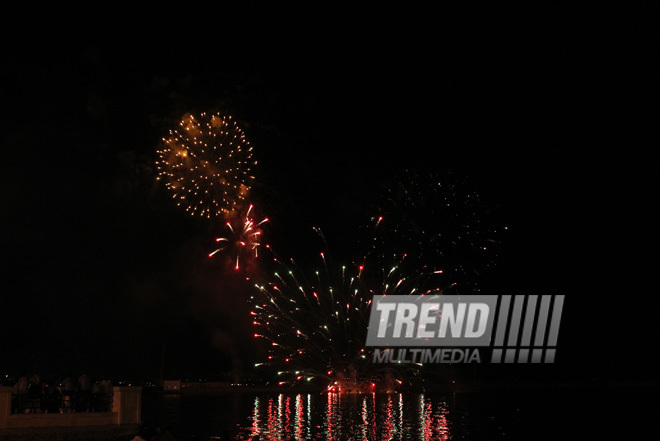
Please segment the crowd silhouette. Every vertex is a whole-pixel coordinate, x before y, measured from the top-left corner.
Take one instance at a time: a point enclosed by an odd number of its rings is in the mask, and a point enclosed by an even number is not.
[[[29,376],[26,372],[19,376],[12,389],[12,413],[58,413],[81,412],[106,412],[112,410],[113,392],[113,387],[111,383],[106,377],[90,378],[85,371],[75,379],[70,373],[58,382],[54,377],[44,382],[36,369]]]

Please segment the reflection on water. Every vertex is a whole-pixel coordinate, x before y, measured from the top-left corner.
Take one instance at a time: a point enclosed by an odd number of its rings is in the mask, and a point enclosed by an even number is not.
[[[453,432],[453,410],[443,395],[406,394],[348,394],[324,393],[278,394],[227,393],[223,394],[144,394],[143,399],[142,419],[145,426],[167,428],[174,433],[177,441],[218,440],[230,439],[243,440],[438,440],[458,439]],[[452,396],[450,403],[456,402]]]
[[[343,395],[331,393],[322,395],[310,394],[259,396],[254,397],[252,414],[249,418],[249,426],[239,430],[238,439],[295,440],[323,439],[328,440],[450,440],[450,421],[446,401],[434,400],[424,395],[407,395],[405,400],[403,394],[373,395]]]
[[[620,412],[620,403],[641,402],[640,396],[634,395],[623,398],[607,389],[581,388],[547,388],[543,389],[496,389],[471,393],[377,394],[262,393],[234,392],[201,394],[187,393],[180,394],[144,393],[142,403],[142,420],[146,426],[169,428],[177,441],[244,440],[446,440],[515,440],[566,439],[570,433],[572,439],[594,439],[593,436],[575,437],[576,432],[589,434],[600,426],[612,430],[612,412]]]

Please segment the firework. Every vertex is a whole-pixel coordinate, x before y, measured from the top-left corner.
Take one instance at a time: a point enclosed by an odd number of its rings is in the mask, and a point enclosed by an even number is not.
[[[287,264],[273,253],[273,260],[278,269],[272,274],[272,280],[262,284],[256,284],[257,293],[251,297],[253,323],[255,330],[254,337],[266,340],[269,347],[268,361],[264,364],[281,367],[279,374],[281,383],[301,381],[317,377],[324,378],[329,388],[333,387],[334,381],[357,381],[382,376],[393,378],[391,368],[385,369],[373,363],[364,349],[372,296],[376,294],[425,295],[436,293],[431,278],[436,275],[420,272],[405,276],[400,269],[406,255],[388,265],[381,261],[371,261],[368,257],[348,265],[336,266],[326,250],[319,253],[318,269],[308,276],[292,259]]]
[[[386,368],[372,362],[364,347],[373,295],[424,295],[456,293],[471,294],[479,292],[479,278],[483,269],[493,264],[499,229],[490,223],[488,208],[466,182],[447,177],[409,175],[389,192],[368,226],[360,257],[345,265],[335,265],[321,231],[316,229],[323,246],[316,271],[303,270],[292,260],[285,262],[273,253],[273,261],[277,268],[267,282],[256,284],[257,291],[251,298],[254,336],[266,340],[269,350],[267,364],[279,367],[280,382],[299,381],[320,377],[325,379],[329,392],[348,384],[371,384],[371,379],[393,383],[409,382],[419,374],[421,366],[388,364]]]
[[[238,219],[231,218],[226,222],[227,232],[226,236],[216,238],[216,243],[220,246],[208,255],[212,257],[218,253],[225,250],[231,250],[235,263],[235,269],[238,270],[241,264],[241,256],[243,256],[243,260],[251,256],[257,259],[261,243],[262,230],[260,226],[269,220],[266,218],[258,222],[253,219],[252,214],[253,205],[250,205],[244,216]]]
[[[213,115],[202,113],[198,116],[186,114],[179,123],[179,127],[170,131],[170,136],[163,139],[163,146],[158,152],[159,158],[156,163],[158,170],[158,178],[164,181],[178,205],[182,206],[191,214],[209,218],[235,211],[245,199],[254,179],[251,169],[256,163],[252,157],[252,149],[243,132],[230,116]]]
[[[400,174],[397,182],[388,191],[373,210],[372,223],[365,228],[369,230],[369,241],[366,245],[371,253],[382,256],[408,253],[407,264],[409,268],[420,269],[441,274],[441,287],[444,293],[465,294],[478,293],[484,273],[496,263],[497,251],[505,226],[496,220],[495,209],[484,203],[483,199],[468,180],[449,173],[415,173],[406,171]]]

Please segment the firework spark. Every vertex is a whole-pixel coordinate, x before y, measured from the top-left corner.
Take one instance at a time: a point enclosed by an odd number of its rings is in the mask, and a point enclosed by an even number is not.
[[[170,136],[163,139],[163,146],[158,152],[159,158],[156,162],[158,170],[158,179],[164,180],[166,186],[171,192],[178,205],[183,206],[191,214],[209,218],[226,214],[235,210],[245,199],[254,179],[250,168],[257,164],[252,157],[252,149],[242,130],[229,116],[213,115],[202,113],[197,117],[190,114],[185,115],[179,123],[179,127],[170,131]]]
[[[266,340],[269,347],[268,362],[263,364],[281,366],[280,377],[283,382],[294,382],[316,377],[323,378],[330,387],[332,381],[352,381],[384,375],[391,377],[392,369],[373,364],[364,348],[372,296],[377,294],[398,295],[426,295],[438,293],[431,280],[435,274],[422,272],[406,275],[401,273],[400,265],[407,256],[403,256],[387,265],[382,261],[371,261],[369,257],[349,265],[335,266],[329,252],[325,250],[319,253],[318,269],[309,277],[292,259],[286,264],[273,253],[273,260],[279,269],[272,274],[272,280],[262,284],[256,284],[257,292],[250,298],[255,337]]]
[[[303,270],[292,260],[285,262],[273,253],[273,261],[277,268],[270,280],[256,284],[257,291],[250,299],[255,337],[266,340],[269,350],[267,365],[280,366],[281,383],[296,382],[321,376],[329,389],[354,380],[408,382],[419,374],[420,366],[388,364],[386,368],[372,362],[364,347],[373,295],[423,295],[457,293],[470,294],[479,292],[479,280],[482,268],[492,264],[497,230],[483,214],[487,209],[474,191],[463,183],[449,178],[440,180],[434,176],[424,181],[412,174],[388,193],[385,203],[379,205],[378,214],[373,217],[362,245],[365,252],[347,265],[336,266],[320,229],[315,230],[323,245],[316,271]]]
[[[408,265],[413,268],[422,268],[442,275],[442,288],[445,293],[473,294],[478,292],[485,272],[495,265],[497,252],[505,226],[497,221],[494,207],[489,207],[467,178],[460,178],[449,173],[415,173],[406,171],[401,173],[397,183],[390,188],[374,209],[375,214],[372,218],[378,228],[371,224],[366,227],[370,232],[369,252],[375,254],[408,253]]]
[[[259,249],[261,245],[262,232],[261,226],[268,221],[267,217],[258,222],[253,219],[252,215],[253,205],[250,205],[246,212],[246,214],[239,219],[230,218],[226,223],[228,235],[216,238],[219,247],[209,254],[209,258],[224,250],[230,249],[235,257],[235,270],[240,269],[241,261],[250,256],[257,258],[259,255]]]

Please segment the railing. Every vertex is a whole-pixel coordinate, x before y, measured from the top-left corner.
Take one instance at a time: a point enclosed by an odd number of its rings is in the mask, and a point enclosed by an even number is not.
[[[82,392],[65,392],[63,393],[59,392],[53,393],[42,393],[38,395],[34,395],[29,393],[22,393],[12,394],[11,405],[11,414],[31,414],[54,413],[91,412],[104,412],[111,411],[112,407],[113,395],[112,391],[105,393],[95,393],[91,394]]]
[[[12,387],[0,387],[0,429],[11,429],[45,427],[69,427],[115,425],[139,425],[141,421],[141,387],[113,387],[112,401],[110,406],[106,409],[86,412],[83,407],[83,411],[76,411],[76,407],[66,407],[74,403],[63,400],[55,407],[54,403],[50,404],[58,411],[47,412],[43,409],[33,412],[12,413],[12,409],[18,410],[17,403],[12,400]]]

